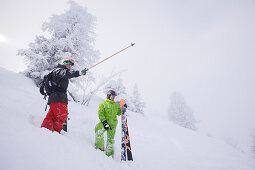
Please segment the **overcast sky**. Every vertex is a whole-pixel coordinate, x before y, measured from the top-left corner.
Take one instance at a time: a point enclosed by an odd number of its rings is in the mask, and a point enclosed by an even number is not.
[[[255,1],[251,0],[158,0],[151,1],[145,0],[132,0],[127,1],[111,0],[105,1],[93,0],[77,0],[79,4],[87,7],[88,11],[97,18],[96,32],[97,36],[95,47],[101,52],[101,59],[109,56],[119,50],[135,42],[135,46],[94,69],[95,72],[108,74],[113,70],[129,69],[122,76],[130,91],[136,82],[149,108],[161,116],[165,116],[170,102],[169,97],[173,91],[180,91],[185,97],[188,104],[194,112],[197,119],[201,120],[200,124],[206,124],[214,131],[223,129],[224,133],[236,134],[243,134],[243,130],[254,129],[255,107],[254,103],[255,99],[255,54],[254,50],[255,44]],[[0,38],[1,66],[17,72],[26,68],[21,57],[16,55],[17,49],[27,48],[29,43],[33,41],[36,35],[42,34],[41,25],[53,14],[60,14],[69,8],[66,0],[0,0]]]

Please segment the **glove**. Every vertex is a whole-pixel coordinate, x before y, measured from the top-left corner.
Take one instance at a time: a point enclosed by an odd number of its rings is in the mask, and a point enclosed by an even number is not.
[[[121,108],[122,111],[126,111],[127,107],[127,105],[125,103]]]
[[[107,121],[108,120],[106,120],[102,122],[104,126],[105,131],[106,130],[110,130],[108,129],[112,130]]]
[[[81,69],[81,74],[84,75],[86,75],[86,73],[88,69],[86,68],[82,70]]]

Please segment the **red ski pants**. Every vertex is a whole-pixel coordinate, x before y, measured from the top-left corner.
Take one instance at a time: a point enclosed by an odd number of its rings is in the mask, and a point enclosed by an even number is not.
[[[61,102],[50,103],[50,108],[41,126],[42,127],[46,128],[52,131],[55,131],[60,132],[62,130],[64,122],[66,121],[68,114],[68,112],[67,103]]]

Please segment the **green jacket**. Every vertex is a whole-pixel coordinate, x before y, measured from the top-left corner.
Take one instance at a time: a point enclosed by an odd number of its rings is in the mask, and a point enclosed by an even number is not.
[[[99,105],[99,108],[98,113],[100,121],[103,122],[104,120],[108,120],[107,121],[111,128],[115,128],[116,127],[118,122],[117,117],[117,115],[121,115],[121,110],[119,104],[111,100],[108,99],[106,100]]]

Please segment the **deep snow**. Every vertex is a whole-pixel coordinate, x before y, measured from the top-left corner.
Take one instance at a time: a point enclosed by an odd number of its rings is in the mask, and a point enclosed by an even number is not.
[[[114,159],[106,157],[103,152],[94,149],[93,145],[94,141],[94,128],[98,121],[97,111],[99,103],[105,100],[95,96],[89,107],[87,107],[71,102],[69,104],[69,113],[68,132],[62,135],[40,128],[42,121],[46,114],[44,110],[46,102],[41,95],[31,80],[22,75],[0,68],[0,75],[1,79],[0,87],[1,91],[0,102],[0,165],[0,170],[51,170],[55,169],[68,170],[72,169],[75,170],[93,169],[104,170],[136,169],[149,170],[161,169],[184,170],[255,170],[255,161],[251,157],[220,140],[189,130],[179,127],[160,117],[155,113],[145,113],[145,117],[135,113],[128,112],[128,121],[132,147],[134,162],[120,162],[120,118],[115,138],[115,155]]]

